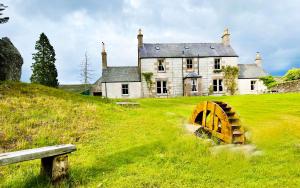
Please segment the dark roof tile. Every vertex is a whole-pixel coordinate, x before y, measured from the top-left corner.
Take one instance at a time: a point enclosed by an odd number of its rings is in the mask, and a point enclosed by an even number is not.
[[[235,52],[231,46],[227,46],[221,43],[155,43],[144,43],[142,47],[139,50],[139,56],[140,58],[144,58],[175,57],[209,57],[238,57],[238,56]]]

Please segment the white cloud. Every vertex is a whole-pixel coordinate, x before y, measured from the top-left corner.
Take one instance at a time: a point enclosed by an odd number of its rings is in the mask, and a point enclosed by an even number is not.
[[[11,18],[9,23],[1,25],[0,36],[8,36],[22,53],[24,60],[22,80],[27,82],[31,73],[30,68],[32,62],[31,58],[34,51],[34,44],[41,32],[45,32],[56,51],[59,79],[60,83],[79,83],[79,65],[83,58],[86,50],[88,51],[89,59],[95,74],[94,81],[100,76],[101,54],[101,40],[107,44],[108,64],[116,66],[137,65],[137,43],[136,36],[138,28],[143,28],[145,42],[219,42],[223,29],[228,26],[231,32],[232,44],[234,48],[239,54],[241,63],[249,63],[253,62],[256,50],[262,52],[267,71],[278,72],[297,65],[296,59],[299,58],[300,42],[299,34],[300,28],[296,23],[300,22],[298,12],[300,5],[296,0],[288,0],[284,3],[255,0],[245,2],[222,0],[211,1],[177,0],[171,1],[163,0],[159,1],[131,0],[93,3],[87,2],[80,4],[76,0],[72,3],[66,0],[56,0],[50,1],[55,5],[61,5],[56,8],[49,6],[43,6],[45,2],[34,0],[3,0],[9,7],[6,12]]]

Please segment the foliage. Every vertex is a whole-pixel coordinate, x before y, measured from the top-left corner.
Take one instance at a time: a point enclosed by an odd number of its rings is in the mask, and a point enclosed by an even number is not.
[[[152,95],[152,90],[153,84],[154,84],[152,80],[153,74],[152,72],[146,72],[141,74],[143,75],[143,76],[147,84],[147,86],[150,96]]]
[[[30,79],[32,83],[38,83],[44,85],[54,87],[58,87],[57,72],[55,65],[55,60],[56,62],[55,56],[55,52],[53,47],[50,43],[47,37],[44,33],[42,33],[39,39],[36,43],[35,48],[37,52],[33,54],[33,60],[35,61],[31,67],[33,72]]]
[[[264,85],[267,86],[268,89],[270,89],[275,86],[277,85],[277,83],[273,76],[269,75],[269,76],[260,77],[260,80],[263,81]]]
[[[222,69],[218,70],[213,70],[214,73],[221,73],[222,71]]]
[[[237,83],[236,81],[238,77],[239,71],[238,67],[234,66],[229,66],[229,65],[227,66],[222,66],[222,69],[221,69],[224,74],[224,84],[228,92],[232,95],[234,95],[237,89]]]
[[[300,166],[299,157],[300,118],[298,109],[300,105],[299,94],[294,93],[286,94],[275,94],[229,96],[221,97],[211,96],[170,98],[166,99],[139,99],[140,107],[130,109],[118,106],[113,103],[106,103],[99,98],[74,94],[57,89],[33,84],[11,83],[6,82],[0,85],[0,146],[3,152],[32,148],[56,144],[71,143],[75,144],[78,150],[69,155],[70,169],[70,178],[62,183],[59,187],[200,187],[241,187],[291,187],[296,187],[300,184],[299,173]],[[228,102],[241,115],[242,125],[248,129],[251,136],[251,142],[264,154],[251,157],[240,152],[227,150],[212,153],[216,148],[212,147],[207,141],[196,137],[191,133],[187,133],[183,126],[191,114],[196,104],[205,100],[215,100]],[[0,187],[52,187],[49,183],[39,176],[40,166],[40,160],[34,160],[1,167]]]
[[[283,78],[284,78],[285,81],[289,81],[296,80],[300,79],[300,68],[294,68],[289,70],[288,70],[286,74],[285,74]]]
[[[210,95],[212,95],[214,91],[213,90],[213,86],[211,84],[208,89],[209,92],[207,93]]]
[[[4,23],[8,22],[9,18],[10,17],[0,17],[0,23],[0,24],[4,24]],[[1,12],[3,11],[8,7],[6,6],[5,5],[0,3],[0,15],[1,16],[4,14],[2,13]]]

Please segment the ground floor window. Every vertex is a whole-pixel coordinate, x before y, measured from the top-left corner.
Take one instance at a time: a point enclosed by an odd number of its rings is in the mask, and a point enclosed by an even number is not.
[[[222,92],[223,90],[223,80],[221,79],[214,79],[213,82],[213,91],[216,92]]]
[[[122,95],[128,95],[129,93],[129,89],[128,84],[122,84]]]
[[[167,81],[158,81],[156,82],[157,94],[167,94]]]
[[[191,83],[192,88],[191,88],[193,92],[197,92],[197,79],[192,79],[191,82],[192,80],[192,85]]]
[[[102,96],[102,92],[93,92],[93,96]]]
[[[251,90],[255,90],[256,85],[256,81],[254,80],[252,80],[251,83]]]

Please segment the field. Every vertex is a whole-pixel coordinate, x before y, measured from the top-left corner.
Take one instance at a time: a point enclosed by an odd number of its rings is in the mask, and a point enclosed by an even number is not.
[[[0,153],[9,151],[65,143],[72,143],[76,145],[78,150],[69,156],[71,167],[69,179],[63,182],[62,187],[230,187],[300,187],[300,94],[276,94],[212,97],[184,97],[164,99],[141,99],[137,100],[142,106],[135,108],[127,108],[116,106],[113,101],[70,93],[37,85],[5,82],[0,85]],[[195,105],[202,100],[221,100],[229,103],[240,114],[243,124],[251,134],[251,143],[264,153],[263,155],[250,157],[242,154],[225,151],[213,156],[211,152],[211,147],[208,143],[186,131],[185,124]],[[51,186],[48,181],[39,176],[40,160],[36,160],[0,167],[0,187],[47,187]]]

